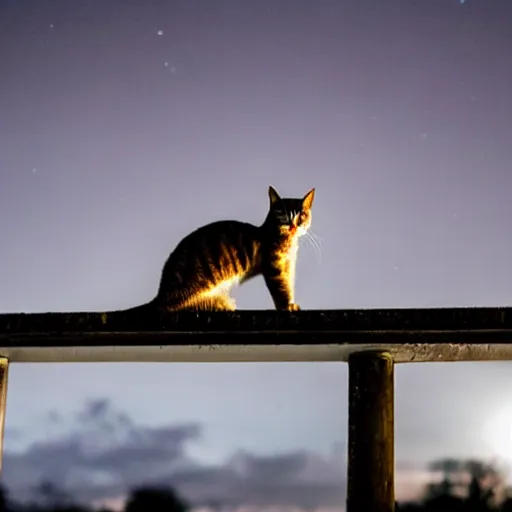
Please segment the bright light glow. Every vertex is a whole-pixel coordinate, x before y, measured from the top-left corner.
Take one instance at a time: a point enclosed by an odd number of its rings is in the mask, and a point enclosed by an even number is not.
[[[494,415],[490,417],[484,426],[484,442],[491,451],[493,456],[497,457],[509,463],[512,463],[512,406],[507,406]]]

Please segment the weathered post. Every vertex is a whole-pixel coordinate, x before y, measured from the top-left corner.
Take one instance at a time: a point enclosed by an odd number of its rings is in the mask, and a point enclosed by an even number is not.
[[[2,468],[3,452],[4,430],[6,408],[7,394],[8,368],[8,362],[7,358],[0,357],[0,472]]]
[[[385,352],[368,352],[353,353],[349,358],[349,410],[347,512],[394,512],[394,363],[390,354]]]

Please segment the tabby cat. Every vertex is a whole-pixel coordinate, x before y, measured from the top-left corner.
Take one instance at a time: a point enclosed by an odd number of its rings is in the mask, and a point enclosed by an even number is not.
[[[315,189],[310,190],[303,198],[281,198],[275,189],[269,186],[270,209],[261,227],[238,221],[220,221],[203,226],[182,239],[167,260],[163,268],[158,294],[150,304],[166,311],[194,310],[235,310],[235,303],[229,293],[233,286],[261,274],[272,297],[276,309],[294,311],[300,309],[294,300],[295,269],[299,237],[306,233],[311,223],[311,211]]]

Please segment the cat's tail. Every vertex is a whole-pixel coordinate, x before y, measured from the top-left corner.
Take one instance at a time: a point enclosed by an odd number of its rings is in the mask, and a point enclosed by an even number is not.
[[[157,297],[144,304],[136,306],[126,309],[116,311],[117,313],[128,314],[142,314],[150,312],[155,312],[158,310],[157,301]]]
[[[157,299],[156,297],[146,303],[126,309],[119,309],[107,311],[105,313],[114,318],[123,318],[123,319],[143,316],[150,315],[154,313],[158,312],[159,308],[157,306]]]

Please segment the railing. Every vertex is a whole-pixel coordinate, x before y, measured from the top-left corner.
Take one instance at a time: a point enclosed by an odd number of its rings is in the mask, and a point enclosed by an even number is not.
[[[512,308],[458,308],[454,309],[392,310],[340,310],[288,312],[264,311],[242,311],[231,313],[192,313],[172,314],[125,312],[89,313],[7,314],[0,315],[0,456],[2,447],[7,389],[8,362],[181,361],[346,361],[349,365],[349,420],[347,512],[389,512],[394,510],[394,364],[407,362],[512,360]]]

